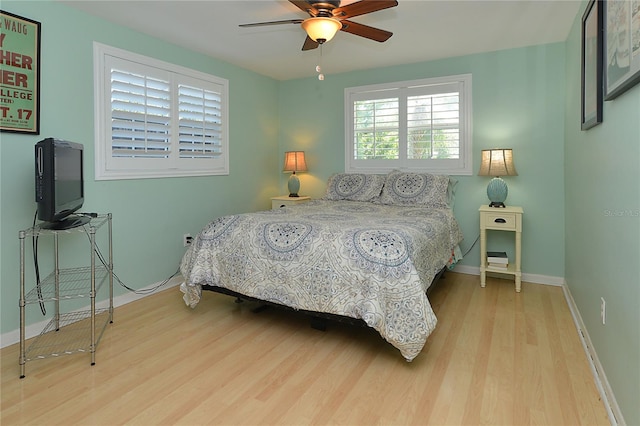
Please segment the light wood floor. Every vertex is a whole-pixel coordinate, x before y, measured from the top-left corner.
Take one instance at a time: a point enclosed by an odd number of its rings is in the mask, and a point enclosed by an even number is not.
[[[90,366],[90,355],[80,354],[27,362],[25,379],[19,379],[18,344],[1,350],[1,425],[35,424],[92,425],[212,424],[221,425],[244,424],[438,425],[477,424],[506,425],[564,425],[609,424],[560,287],[523,283],[522,294],[515,293],[512,281],[489,278],[485,289],[480,288],[478,276],[448,273],[430,296],[440,322],[421,353],[411,364],[404,361],[399,352],[372,330],[339,324],[331,325],[325,333],[310,328],[306,319],[295,314],[273,310],[253,314],[251,304],[236,304],[231,297],[206,292],[200,304],[193,310],[185,306],[176,287],[116,309],[114,324],[109,326],[98,348],[95,366]]]

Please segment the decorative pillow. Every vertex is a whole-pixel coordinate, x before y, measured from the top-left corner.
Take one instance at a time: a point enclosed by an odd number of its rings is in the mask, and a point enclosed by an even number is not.
[[[385,182],[385,176],[373,174],[341,173],[330,176],[328,180],[327,189],[325,197],[328,200],[372,201],[379,197]]]
[[[387,176],[382,191],[379,202],[383,204],[398,205],[423,205],[429,207],[440,208],[444,208],[448,207],[449,177],[445,175],[436,175],[425,173],[414,173],[398,171],[392,171]]]

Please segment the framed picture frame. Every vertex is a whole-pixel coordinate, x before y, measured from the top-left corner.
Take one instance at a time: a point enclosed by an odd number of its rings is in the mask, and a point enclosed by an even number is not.
[[[605,10],[605,28],[604,32],[605,42],[605,100],[613,100],[640,82],[640,5],[639,1],[619,0],[607,0]]]
[[[603,96],[603,27],[604,21],[602,0],[591,0],[588,4],[582,18],[582,52],[581,75],[581,130],[587,130],[602,122]]]
[[[40,64],[41,26],[39,22],[0,10],[0,19],[2,31],[0,35],[0,45],[5,59],[2,65],[2,77],[0,81],[0,131],[38,135],[40,131]]]

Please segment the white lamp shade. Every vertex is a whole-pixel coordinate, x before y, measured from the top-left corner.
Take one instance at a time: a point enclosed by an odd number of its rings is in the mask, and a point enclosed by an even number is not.
[[[489,150],[482,150],[481,164],[478,176],[517,176],[518,174],[514,166],[512,149],[491,149]]]
[[[342,27],[341,22],[333,18],[323,17],[313,17],[305,20],[300,24],[310,38],[319,43],[323,43],[331,40]]]
[[[284,163],[283,172],[304,172],[308,171],[307,168],[304,151],[289,151],[285,152],[285,156]]]

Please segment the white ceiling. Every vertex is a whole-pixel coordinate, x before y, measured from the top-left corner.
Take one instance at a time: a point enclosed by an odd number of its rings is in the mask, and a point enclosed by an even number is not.
[[[279,80],[316,76],[315,66],[320,61],[326,75],[356,70],[427,61],[441,58],[563,41],[566,39],[581,4],[579,0],[400,0],[397,7],[351,18],[356,22],[380,28],[395,33],[387,42],[380,43],[342,32],[337,35],[321,49],[300,51],[306,35],[300,26],[291,24],[248,28],[239,28],[238,24],[309,17],[291,3],[282,0],[188,1],[166,1],[148,0],[126,1],[102,0],[62,0],[66,5],[180,46],[196,51]],[[343,6],[355,0],[343,0]]]

